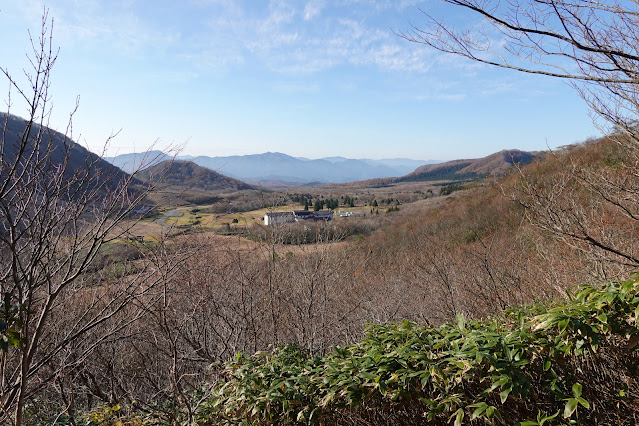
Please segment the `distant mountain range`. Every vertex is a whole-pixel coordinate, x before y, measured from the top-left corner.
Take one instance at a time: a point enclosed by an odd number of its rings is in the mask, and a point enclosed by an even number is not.
[[[94,171],[112,179],[109,183],[114,185],[126,176],[122,171],[129,173],[140,170],[136,177],[143,180],[167,173],[163,180],[166,185],[186,187],[203,191],[256,189],[243,181],[262,183],[277,182],[282,186],[287,184],[310,185],[325,183],[367,182],[372,185],[417,181],[430,181],[475,179],[503,173],[515,164],[522,166],[528,164],[538,157],[539,153],[516,150],[504,150],[479,159],[456,160],[442,163],[407,159],[357,160],[340,157],[328,157],[316,160],[292,157],[281,153],[268,153],[254,155],[221,157],[185,156],[174,159],[161,151],[152,151],[142,154],[125,154],[101,159],[81,146],[71,141],[65,141],[71,144],[68,173],[91,162]],[[3,149],[3,161],[10,161],[16,154],[17,143],[24,128],[24,120],[16,116],[0,113],[0,120],[8,120]],[[53,163],[64,161],[64,135],[49,129],[45,129],[53,144],[51,156]]]
[[[164,161],[172,159],[172,157],[159,150],[154,150],[142,153],[131,153],[118,155],[114,157],[103,157],[104,160],[116,166],[127,173],[131,174],[135,171],[143,170],[163,162]]]
[[[213,157],[203,156],[177,156],[178,161],[184,159],[222,174],[245,181],[256,183],[272,181],[286,182],[294,184],[306,184],[312,182],[335,183],[341,183],[387,177],[402,176],[413,171],[419,166],[438,163],[432,160],[425,161],[408,159],[384,159],[380,160],[362,159],[350,159],[342,157],[330,157],[319,159],[296,158],[285,154],[268,152],[261,154],[238,156]],[[138,169],[143,169],[169,159],[167,155],[160,151],[151,151],[143,154],[124,154],[113,157],[103,158],[128,173]]]

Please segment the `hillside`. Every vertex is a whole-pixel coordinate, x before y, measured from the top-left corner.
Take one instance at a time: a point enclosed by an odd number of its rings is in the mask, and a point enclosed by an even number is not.
[[[635,381],[639,350],[639,283],[634,279],[610,283],[611,276],[623,279],[639,267],[636,197],[630,205],[625,192],[613,195],[609,183],[628,189],[632,178],[622,165],[631,155],[611,138],[556,151],[513,174],[498,177],[495,185],[485,181],[469,185],[468,192],[445,198],[438,208],[428,209],[404,205],[393,223],[336,256],[348,256],[348,265],[340,265],[340,279],[331,282],[327,271],[328,298],[345,287],[349,292],[329,300],[344,312],[371,300],[379,316],[357,340],[324,348],[301,333],[287,345],[258,352],[247,350],[228,361],[222,378],[200,413],[203,423],[213,420],[302,424],[499,424],[511,425],[570,424],[635,424],[639,405],[639,388]],[[305,318],[304,327],[326,331],[320,316]],[[488,170],[501,162],[487,160],[474,163],[478,170]],[[358,300],[350,293],[360,285],[364,286]],[[361,317],[369,318],[371,308],[363,308]],[[600,192],[603,175],[606,193]],[[592,283],[574,288],[580,282]]]
[[[501,175],[516,164],[522,166],[529,164],[540,155],[534,153],[517,150],[504,150],[479,159],[455,160],[447,162],[435,164],[430,164],[419,167],[409,174],[401,177],[396,180],[397,182],[414,181],[445,180],[453,180],[476,179],[487,176],[492,176]]]
[[[75,172],[86,169],[91,164],[91,174],[100,175],[108,178],[108,186],[115,187],[123,179],[127,177],[126,173],[68,138],[63,134],[47,127],[42,129],[36,124],[30,133],[34,136],[40,129],[44,133],[39,151],[40,156],[44,156],[50,141],[50,161],[52,165],[60,165],[67,161],[69,162],[65,170],[65,176],[70,178]],[[25,128],[25,120],[17,116],[0,112],[0,123],[7,123],[2,146],[2,160],[5,164],[10,163],[14,160]],[[67,158],[65,144],[70,144],[69,157]],[[26,149],[31,150],[32,146]]]
[[[438,327],[404,322],[369,326],[363,339],[355,344],[337,347],[323,357],[313,356],[296,345],[280,347],[268,353],[261,352],[251,356],[241,354],[227,364],[226,375],[199,413],[203,425],[220,418],[230,423],[337,424],[453,424],[506,424],[510,425],[573,424],[632,424],[639,405],[631,396],[636,387],[632,382],[638,360],[637,338],[626,344],[626,336],[635,332],[639,305],[639,282],[633,280],[604,286],[584,286],[570,293],[570,300],[562,303],[515,308],[494,319],[470,321],[461,316]]]
[[[459,173],[474,173],[480,175],[501,175],[515,165],[522,167],[531,163],[536,158],[538,158],[538,154],[519,150],[504,150],[480,159],[474,160],[467,166],[460,170]]]
[[[199,166],[191,161],[167,160],[147,168],[135,175],[141,180],[147,182],[162,176],[162,185],[168,185],[196,189],[204,191],[232,191],[250,189],[255,189],[255,187],[239,180],[228,177],[206,168]]]
[[[236,197],[171,185],[169,190],[201,199],[182,209],[182,222],[215,219],[233,234],[218,234],[194,225],[186,235],[168,238],[165,252],[152,240],[133,247],[114,242],[112,250],[166,255],[167,264],[150,265],[161,274],[175,266],[175,275],[161,275],[162,299],[145,315],[100,347],[109,357],[87,357],[77,369],[92,380],[73,384],[82,406],[68,415],[78,423],[87,416],[109,419],[112,423],[233,424],[406,424],[507,424],[532,425],[554,415],[554,423],[609,424],[632,424],[639,410],[636,378],[639,288],[635,280],[625,281],[639,266],[638,204],[626,191],[614,194],[610,188],[637,188],[637,177],[627,172],[636,152],[625,150],[614,140],[604,140],[559,150],[522,168],[522,173],[510,173],[464,185],[464,190],[442,197],[431,183],[419,182],[385,188],[386,193],[363,187],[344,192],[314,187],[313,198],[354,198],[362,214],[315,225],[293,224],[278,229],[260,225],[265,209],[239,207],[251,197],[267,206],[284,207],[287,194],[237,190]],[[68,406],[53,395],[54,407],[33,404],[34,424],[43,424]],[[489,160],[447,164],[458,171],[470,166],[485,173],[503,162]],[[198,173],[186,162],[177,168],[175,183]],[[291,244],[308,227],[321,243]],[[104,277],[115,283],[123,280],[118,268]],[[121,268],[121,257],[108,257],[106,264]],[[55,329],[67,330],[74,322],[58,322]],[[381,204],[373,213],[372,199]],[[591,284],[575,290],[579,283]]]

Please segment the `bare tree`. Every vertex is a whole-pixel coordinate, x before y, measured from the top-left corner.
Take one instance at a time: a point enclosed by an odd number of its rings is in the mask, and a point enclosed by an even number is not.
[[[409,41],[427,45],[441,51],[462,56],[478,62],[528,73],[545,75],[570,80],[596,113],[637,140],[636,120],[639,101],[637,86],[639,79],[639,10],[636,2],[581,0],[577,1],[557,0],[535,0],[506,2],[479,0],[442,0],[483,18],[481,28],[460,28],[425,13],[427,24],[397,34]]]
[[[532,74],[539,74],[568,80],[591,108],[595,121],[624,154],[610,163],[596,157],[585,162],[575,158],[575,150],[564,159],[566,170],[559,182],[544,182],[542,178],[523,173],[522,192],[513,196],[525,206],[532,223],[553,234],[580,251],[632,268],[639,266],[639,254],[634,244],[627,246],[627,239],[621,237],[620,230],[625,228],[634,231],[639,223],[639,173],[639,127],[637,123],[639,107],[639,7],[636,1],[552,0],[534,0],[507,2],[484,0],[443,0],[480,18],[482,26],[459,28],[424,12],[427,22],[399,35],[407,40],[486,64]]]
[[[600,276],[610,278],[639,267],[639,246],[636,241],[639,234],[639,180],[637,172],[637,160],[633,157],[637,150],[630,144],[617,144],[620,138],[616,136],[599,141],[599,146],[574,147],[565,152],[555,153],[546,160],[547,166],[552,165],[555,177],[551,182],[534,168],[521,171],[521,186],[512,196],[525,207],[526,216],[535,226],[555,236],[593,262],[603,262]]]
[[[104,245],[119,238],[128,228],[122,226],[150,188],[134,187],[136,180],[73,142],[71,138],[71,115],[65,135],[47,128],[50,112],[50,75],[58,54],[52,43],[53,20],[49,20],[45,9],[40,33],[32,40],[30,66],[24,73],[27,84],[4,68],[0,70],[10,83],[12,92],[17,94],[17,105],[26,107],[26,119],[10,115],[13,104],[9,95],[0,135],[0,288],[3,301],[0,314],[0,423],[12,418],[15,425],[23,424],[25,406],[29,400],[37,401],[37,396],[54,383],[61,387],[65,375],[73,371],[103,342],[114,337],[129,324],[144,315],[156,298],[155,284],[162,279],[146,261],[139,262],[134,269],[108,276],[90,269]]]

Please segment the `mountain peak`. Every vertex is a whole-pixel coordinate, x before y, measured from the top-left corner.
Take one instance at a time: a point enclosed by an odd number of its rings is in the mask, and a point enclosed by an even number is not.
[[[234,190],[255,189],[253,186],[239,180],[225,176],[213,170],[198,165],[194,162],[189,160],[167,160],[151,166],[139,172],[137,176],[144,181],[149,181],[160,176],[163,184],[196,188],[204,190],[225,190],[230,189]]]

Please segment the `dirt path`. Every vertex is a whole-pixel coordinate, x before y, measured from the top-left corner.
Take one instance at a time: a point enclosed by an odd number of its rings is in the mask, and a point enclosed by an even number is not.
[[[171,217],[180,217],[184,215],[183,210],[184,210],[188,209],[185,207],[169,210],[163,214],[160,218],[156,219],[155,222],[160,225],[164,226],[165,224],[166,219],[167,219]]]

